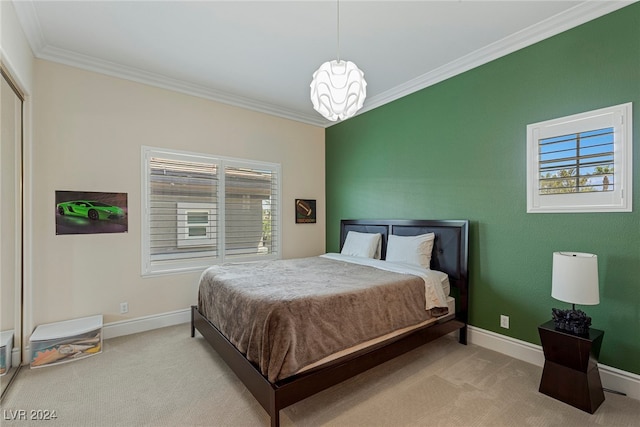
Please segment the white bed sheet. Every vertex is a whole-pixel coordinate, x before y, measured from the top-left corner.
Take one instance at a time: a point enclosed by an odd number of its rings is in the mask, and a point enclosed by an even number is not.
[[[320,256],[340,261],[369,266],[383,270],[404,274],[409,274],[421,277],[425,283],[425,308],[428,310],[437,307],[447,307],[447,297],[449,294],[449,286],[447,286],[446,293],[443,284],[444,277],[448,285],[448,279],[447,274],[439,271],[427,269],[414,265],[360,257],[349,256],[336,253],[328,253]]]

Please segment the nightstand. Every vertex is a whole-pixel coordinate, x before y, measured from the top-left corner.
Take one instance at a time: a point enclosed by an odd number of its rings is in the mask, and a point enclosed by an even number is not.
[[[539,391],[543,393],[589,413],[594,413],[604,400],[604,395],[597,364],[604,333],[600,330],[591,328],[588,335],[576,335],[556,329],[553,320],[539,326],[538,329],[545,357],[545,362]]]

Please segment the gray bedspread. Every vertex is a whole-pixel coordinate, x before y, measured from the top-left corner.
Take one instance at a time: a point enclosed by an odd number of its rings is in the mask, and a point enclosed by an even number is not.
[[[431,318],[430,311],[425,309],[425,281],[418,276],[381,270],[373,267],[318,257],[214,266],[204,271],[200,284],[198,302],[200,311],[272,382],[291,376],[303,367],[334,353],[401,328],[413,325]]]

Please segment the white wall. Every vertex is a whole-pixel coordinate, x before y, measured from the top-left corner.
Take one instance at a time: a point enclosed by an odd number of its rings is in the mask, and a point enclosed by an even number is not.
[[[141,278],[140,188],[141,184],[141,145],[171,148],[223,156],[281,163],[283,179],[283,258],[317,255],[325,251],[325,220],[324,129],[149,86],[46,61],[36,60],[34,80],[33,195],[33,325],[101,313],[106,323],[184,309],[197,302],[197,286],[199,272],[150,278]],[[128,193],[129,230],[126,234],[55,235],[55,190],[121,192]],[[318,224],[294,224],[294,198],[317,199]],[[127,301],[130,312],[124,317],[119,314],[119,303]]]

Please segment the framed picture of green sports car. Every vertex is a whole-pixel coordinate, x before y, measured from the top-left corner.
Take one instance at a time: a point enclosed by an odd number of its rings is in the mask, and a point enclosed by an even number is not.
[[[77,234],[112,233],[124,233],[128,231],[127,205],[127,193],[116,193],[73,191],[55,191],[55,207],[56,235]]]

